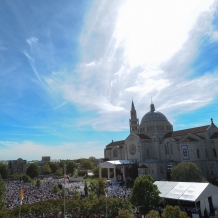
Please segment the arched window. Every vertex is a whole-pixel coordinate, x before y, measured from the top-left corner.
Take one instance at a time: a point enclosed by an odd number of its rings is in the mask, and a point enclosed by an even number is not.
[[[118,156],[117,151],[117,149],[114,149],[113,152],[113,157],[117,157]]]
[[[167,145],[165,143],[165,154],[167,154]]]
[[[197,149],[197,158],[200,158],[199,151],[199,149]]]
[[[167,144],[167,154],[170,154],[170,145],[168,141]]]
[[[217,157],[216,149],[214,147],[213,149],[214,157]]]
[[[170,149],[172,155],[173,153],[173,149],[172,144],[170,144]]]
[[[150,156],[148,147],[147,149],[147,156],[149,157]]]

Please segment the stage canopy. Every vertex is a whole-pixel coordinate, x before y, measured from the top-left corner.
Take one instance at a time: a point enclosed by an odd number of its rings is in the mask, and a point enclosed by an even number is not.
[[[218,194],[218,187],[215,186],[209,183],[204,183],[184,182],[177,182],[161,181],[157,181],[154,183],[158,188],[160,192],[161,192],[160,197],[164,198],[180,200],[187,201],[196,202],[212,196]]]
[[[102,163],[100,163],[100,167],[103,168],[113,168],[117,166],[130,165],[134,164],[134,162],[127,160],[116,160],[112,161],[106,161]]]

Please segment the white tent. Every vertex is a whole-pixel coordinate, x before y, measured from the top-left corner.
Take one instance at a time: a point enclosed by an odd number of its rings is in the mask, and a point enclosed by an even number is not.
[[[210,211],[208,199],[208,196],[212,198],[213,205],[214,207],[218,207],[218,187],[215,186],[209,183],[204,183],[184,182],[175,182],[161,181],[157,181],[154,183],[158,188],[160,192],[161,192],[160,197],[165,198],[179,200],[194,202],[196,202],[200,201],[201,212],[203,213],[205,206],[209,212]]]

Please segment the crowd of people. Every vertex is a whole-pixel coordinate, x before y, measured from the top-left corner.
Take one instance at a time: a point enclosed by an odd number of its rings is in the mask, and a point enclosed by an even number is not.
[[[22,201],[22,204],[30,204],[51,199],[60,199],[64,197],[60,194],[60,192],[55,194],[55,193],[51,191],[56,184],[59,188],[61,186],[65,186],[66,188],[66,198],[71,198],[75,190],[80,194],[81,198],[85,198],[85,193],[84,189],[85,183],[83,182],[79,182],[69,183],[67,180],[65,183],[63,179],[48,178],[43,180],[42,179],[42,183],[40,187],[37,187],[30,183],[25,183],[18,180],[10,180],[6,181],[6,187],[7,191],[6,200],[6,204],[8,209],[11,210],[20,205],[21,201],[19,191],[20,193],[20,187],[22,187],[24,197]],[[108,187],[107,197],[120,198],[127,198],[131,195],[131,191],[129,188],[118,186],[120,185],[114,184],[110,184]]]
[[[19,205],[20,205],[21,201],[20,196],[20,187],[22,187],[23,195],[24,197],[22,201],[22,204],[30,204],[34,203],[51,199],[59,199],[64,197],[58,193],[56,194],[52,192],[52,188],[56,185],[60,187],[64,185],[64,181],[59,179],[49,178],[45,180],[42,180],[42,183],[40,187],[37,187],[30,183],[27,183],[21,182],[17,180],[10,180],[6,181],[6,187],[7,191],[6,198],[6,203],[7,207],[9,210],[13,209]],[[67,196],[72,196],[74,190],[76,190],[82,195],[80,196],[84,195],[84,185],[83,181],[78,183],[73,183],[69,184],[69,183],[66,184]]]
[[[63,179],[48,178],[43,180],[42,181],[41,187],[37,187],[30,183],[26,183],[16,180],[9,180],[5,182],[7,191],[6,200],[7,209],[11,210],[20,205],[21,201],[19,192],[21,186],[23,191],[24,195],[22,202],[22,204],[32,204],[37,202],[44,201],[51,199],[62,199],[64,195],[61,195],[61,192],[55,193],[52,190],[55,185],[59,186],[65,186],[67,191],[66,196],[68,198],[72,198],[73,194],[75,190],[80,194],[81,199],[85,197],[85,190],[84,192],[85,182],[79,182],[69,183],[67,180],[65,183]],[[131,189],[125,186],[121,186],[115,183],[110,183],[107,188],[107,194],[106,192],[107,197],[112,198],[129,198],[131,194]],[[188,215],[195,214],[200,214],[200,209],[195,207],[191,207],[185,206],[180,205],[181,210],[187,212]],[[159,210],[158,211],[163,212],[164,207]],[[218,213],[218,209],[215,212],[216,216]]]
[[[110,184],[108,187],[107,197],[120,198],[129,198],[131,194],[131,189],[124,186],[120,186],[119,184]]]

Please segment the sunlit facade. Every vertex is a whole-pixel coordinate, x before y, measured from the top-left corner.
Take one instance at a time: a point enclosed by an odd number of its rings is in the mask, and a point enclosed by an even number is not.
[[[218,164],[218,129],[211,118],[210,125],[176,131],[173,131],[173,125],[168,120],[165,115],[160,112],[155,110],[155,106],[152,102],[150,106],[150,111],[145,114],[139,124],[139,120],[137,117],[137,113],[133,102],[131,107],[129,124],[130,126],[130,135],[125,140],[119,141],[113,141],[109,144],[108,144],[104,150],[104,157],[110,160],[127,160],[138,163],[138,172],[139,176],[149,174],[156,180],[164,180],[169,179],[170,171],[172,167],[180,162],[192,162],[196,164],[201,171],[203,177],[208,178],[216,178],[218,174],[217,168]]]

